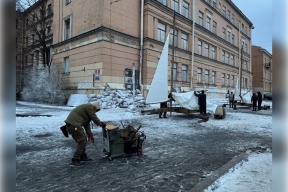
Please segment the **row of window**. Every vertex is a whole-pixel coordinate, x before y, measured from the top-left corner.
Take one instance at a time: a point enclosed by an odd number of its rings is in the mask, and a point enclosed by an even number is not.
[[[31,34],[31,38],[30,39],[29,38],[27,35],[26,38],[25,45],[26,47],[30,45],[30,44],[34,44],[37,38],[35,38],[35,34]],[[43,35],[48,36],[52,34],[51,26],[47,26],[46,31],[45,29],[45,34],[42,33],[42,31],[39,32],[42,39],[43,39]],[[16,49],[18,46],[18,42],[17,44],[18,39],[16,36]],[[29,40],[30,40],[31,40],[30,42],[29,44]]]
[[[188,3],[185,1],[175,0],[171,0],[171,9],[175,11],[176,12],[181,14],[187,18],[189,18],[189,3]],[[165,0],[157,0],[162,3],[162,4],[167,6],[167,1]]]
[[[158,40],[164,43],[165,42],[166,34],[166,25],[162,23],[159,22],[158,25],[157,33],[158,35]],[[170,31],[170,35],[169,44],[172,45],[173,43],[173,33],[174,35],[174,45],[175,47],[180,47],[180,46],[178,46],[178,30],[173,31],[173,28],[171,28]],[[182,32],[181,35],[181,44],[181,48],[185,50],[188,50],[188,34]]]
[[[222,9],[218,10],[217,7],[217,0],[213,0],[213,5],[212,3],[213,8],[217,10],[226,18],[233,24],[236,25],[236,20],[234,14],[231,14],[230,10],[226,9],[226,8],[223,4]],[[240,29],[243,33],[247,35],[248,31],[246,26],[242,23],[241,29]],[[211,0],[206,0],[207,3],[211,5]],[[219,6],[221,9],[221,5],[219,2]]]

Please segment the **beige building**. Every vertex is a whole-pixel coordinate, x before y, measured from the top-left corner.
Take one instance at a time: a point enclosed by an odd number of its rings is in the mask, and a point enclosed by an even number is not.
[[[258,46],[252,46],[252,60],[253,66],[252,64],[253,80],[253,84],[254,92],[260,91],[264,94],[271,92],[272,92],[272,56],[267,50],[262,48]]]
[[[134,62],[136,70],[136,84],[143,94],[147,94],[155,72],[167,34],[171,33],[170,37],[168,83],[171,84],[171,66],[173,70],[173,87],[183,91],[205,89],[210,94],[221,97],[229,90],[234,90],[238,81],[240,72],[239,64],[242,56],[242,76],[241,80],[243,90],[252,89],[251,57],[251,30],[254,24],[229,0],[147,0],[60,0],[53,2],[53,21],[52,25],[53,41],[51,52],[53,56],[53,64],[59,66],[63,72],[62,76],[71,93],[94,93],[101,92],[107,83],[112,89],[120,89],[131,88],[131,69]],[[173,18],[175,18],[174,49],[172,45],[173,31]]]

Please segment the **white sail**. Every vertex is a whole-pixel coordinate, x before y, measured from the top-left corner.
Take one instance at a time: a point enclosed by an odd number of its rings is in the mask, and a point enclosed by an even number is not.
[[[169,34],[168,34],[158,63],[149,91],[146,99],[146,103],[156,103],[163,102],[168,100],[168,63],[169,43]]]

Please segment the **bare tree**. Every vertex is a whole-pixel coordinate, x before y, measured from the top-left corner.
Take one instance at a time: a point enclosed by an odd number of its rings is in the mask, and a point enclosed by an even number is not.
[[[21,52],[21,56],[22,66],[24,68],[30,65],[42,63],[44,67],[48,66],[49,72],[50,74],[50,69],[52,62],[50,55],[50,46],[52,43],[53,38],[52,31],[52,24],[53,14],[52,1],[46,0],[16,0],[16,26],[18,23],[17,30],[17,46],[18,53]]]

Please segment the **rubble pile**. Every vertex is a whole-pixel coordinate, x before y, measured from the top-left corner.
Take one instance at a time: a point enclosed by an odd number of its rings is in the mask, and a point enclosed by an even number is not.
[[[117,108],[122,108],[139,107],[144,107],[145,105],[145,99],[142,94],[140,90],[135,90],[135,105],[133,105],[133,92],[129,90],[119,90],[113,91],[109,90],[105,90],[101,95],[93,94],[86,95],[88,96],[88,102],[98,102],[100,105],[102,109]]]

